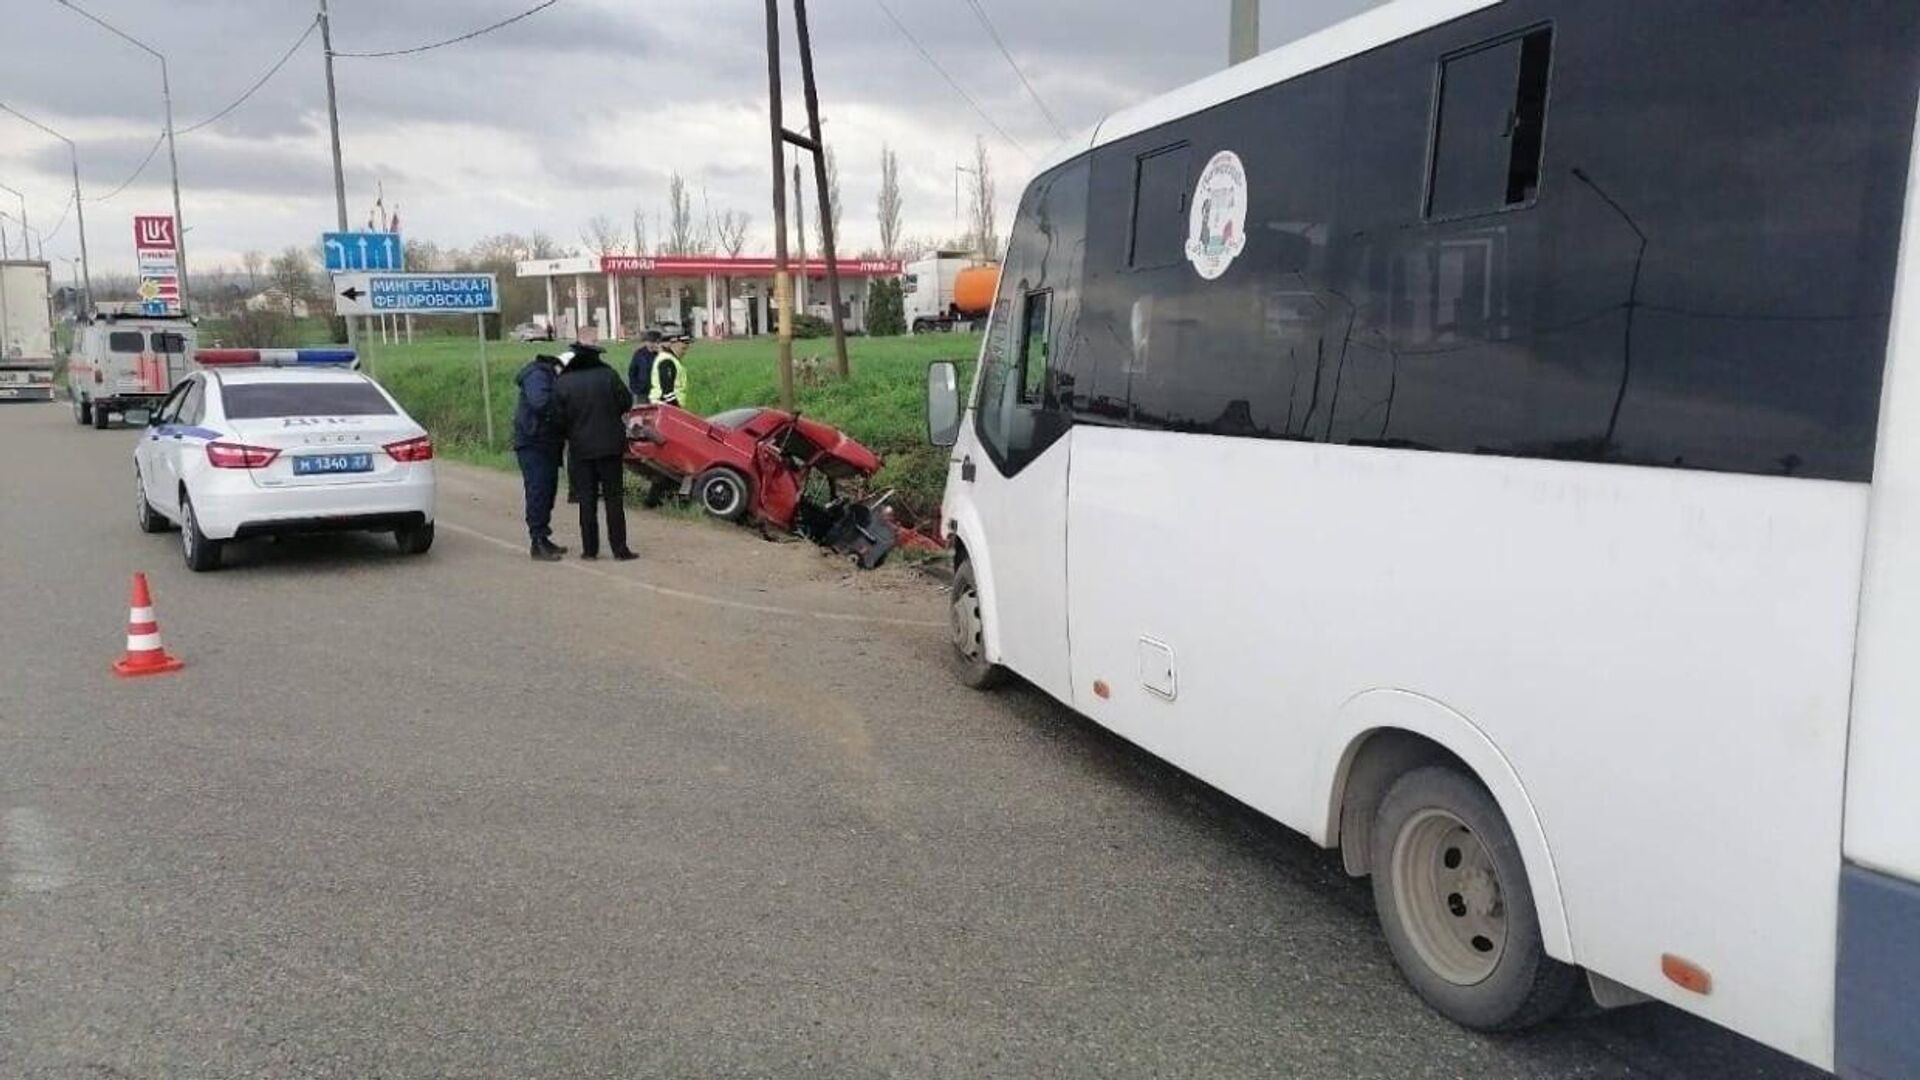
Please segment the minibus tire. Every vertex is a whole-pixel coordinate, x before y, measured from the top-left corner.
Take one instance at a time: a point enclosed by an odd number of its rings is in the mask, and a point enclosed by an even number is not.
[[[964,685],[982,691],[994,689],[1006,680],[1005,668],[984,659],[984,618],[979,607],[978,591],[973,567],[970,561],[962,561],[957,568],[951,585],[949,598],[950,642],[949,661],[957,679]],[[974,651],[970,654],[962,648],[962,636],[971,636]]]
[[[1459,769],[1443,765],[1413,769],[1391,784],[1377,811],[1372,837],[1372,882],[1377,914],[1398,968],[1431,1008],[1463,1026],[1488,1033],[1520,1030],[1559,1016],[1572,1004],[1579,982],[1579,969],[1551,958],[1545,951],[1523,861],[1511,831],[1493,797],[1477,779]]]
[[[95,402],[91,409],[90,421],[95,430],[107,430],[110,425],[111,414],[107,407]]]

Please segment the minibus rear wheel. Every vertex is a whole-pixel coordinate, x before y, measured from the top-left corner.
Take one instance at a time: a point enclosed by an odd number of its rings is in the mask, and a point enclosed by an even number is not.
[[[1479,780],[1456,768],[1442,765],[1413,769],[1391,784],[1380,804],[1373,829],[1372,878],[1377,913],[1396,963],[1411,985],[1435,1010],[1468,1028],[1492,1032],[1519,1030],[1549,1020],[1569,1008],[1578,986],[1578,970],[1546,954],[1523,860],[1498,804]]]

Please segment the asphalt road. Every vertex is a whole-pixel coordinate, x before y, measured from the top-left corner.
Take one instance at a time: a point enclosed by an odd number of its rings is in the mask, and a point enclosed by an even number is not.
[[[1399,981],[1373,923],[1369,893],[1324,852],[1026,691],[976,696],[945,678],[937,591],[907,572],[855,578],[803,546],[767,544],[741,531],[646,516],[638,565],[534,565],[519,549],[512,478],[442,465],[441,542],[426,558],[400,557],[383,538],[247,544],[224,572],[196,577],[180,565],[176,535],[141,536],[133,526],[129,450],[137,434],[77,428],[57,406],[0,410],[0,1077],[1472,1077],[1792,1077],[1812,1074],[1768,1050],[1665,1007],[1640,1007],[1507,1039],[1475,1036],[1432,1016]],[[129,572],[149,571],[167,644],[190,665],[180,675],[123,683],[107,673],[122,646]]]

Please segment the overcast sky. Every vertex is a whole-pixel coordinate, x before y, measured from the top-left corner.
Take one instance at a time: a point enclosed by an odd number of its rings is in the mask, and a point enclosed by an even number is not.
[[[637,207],[651,219],[666,206],[667,174],[677,169],[719,209],[751,212],[750,253],[771,250],[763,6],[760,0],[563,0],[521,22],[468,43],[407,57],[337,61],[350,219],[362,225],[380,182],[406,233],[451,248],[500,231],[545,231],[563,245],[580,245],[583,225],[597,213],[628,223]],[[888,142],[901,153],[908,234],[955,235],[954,170],[980,134],[988,140],[1005,206],[1058,138],[964,0],[886,0],[904,24],[1002,131],[997,134],[885,18],[875,0],[814,0],[811,9],[822,110],[843,171],[845,253],[877,244],[874,208],[880,147]],[[165,148],[121,194],[97,203],[136,170],[162,125],[157,62],[52,0],[8,0],[0,52],[0,101],[40,119],[77,142],[95,272],[132,273],[131,215],[170,210]],[[320,42],[316,32],[267,86],[220,122],[177,139],[191,266],[237,265],[241,251],[312,244],[334,221]],[[1045,103],[1067,130],[1216,70],[1224,63],[1228,0],[978,0]],[[240,96],[313,21],[313,0],[75,0],[169,55],[178,128],[197,123]],[[405,48],[471,30],[529,7],[535,0],[333,0],[335,48],[342,52]],[[0,183],[24,191],[34,226],[52,230],[71,192],[65,146],[0,112]],[[1375,0],[1270,0],[1263,11],[1263,46],[1269,48],[1372,6]],[[46,247],[50,258],[78,253],[72,215]],[[789,104],[798,125],[798,68],[789,58]],[[12,196],[0,191],[0,211],[18,213]]]

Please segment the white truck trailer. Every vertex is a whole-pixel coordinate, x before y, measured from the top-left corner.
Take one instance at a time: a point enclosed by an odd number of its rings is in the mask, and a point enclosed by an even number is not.
[[[0,260],[0,401],[52,401],[55,349],[50,264],[35,260]]]

